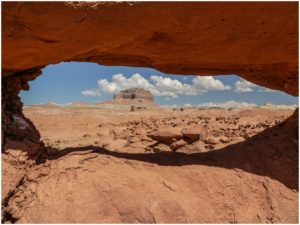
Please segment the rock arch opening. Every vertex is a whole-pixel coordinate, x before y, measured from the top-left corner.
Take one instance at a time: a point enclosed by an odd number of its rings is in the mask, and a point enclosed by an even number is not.
[[[95,116],[95,111],[99,112],[104,109],[84,109],[89,107],[78,105],[73,108],[52,106],[33,107],[29,110],[20,103],[20,108],[13,108],[6,104],[12,123],[7,125],[8,129],[4,136],[8,139],[3,150],[8,150],[3,155],[3,184],[5,194],[3,200],[3,222],[52,221],[70,221],[69,218],[62,217],[58,218],[42,214],[36,219],[36,210],[45,208],[39,202],[32,207],[26,207],[33,201],[47,202],[46,197],[53,201],[52,215],[59,215],[61,208],[68,210],[75,206],[79,208],[90,204],[96,198],[110,207],[111,203],[95,194],[93,198],[82,189],[96,194],[98,189],[105,191],[106,185],[113,186],[114,192],[105,192],[106,196],[115,200],[120,205],[119,198],[114,195],[120,191],[118,182],[122,183],[120,196],[123,196],[124,186],[134,205],[126,204],[126,208],[149,207],[134,197],[139,189],[148,203],[154,196],[147,196],[145,192],[159,189],[163,194],[159,196],[163,204],[176,203],[179,196],[171,200],[165,198],[165,193],[174,194],[182,188],[186,190],[187,186],[178,186],[188,182],[188,188],[193,190],[192,196],[184,196],[190,202],[199,191],[195,186],[202,185],[220,186],[233,197],[223,199],[226,203],[235,198],[238,191],[252,200],[251,207],[258,207],[263,221],[278,220],[295,221],[297,212],[298,169],[297,165],[298,129],[297,112],[290,118],[283,122],[280,113],[271,115],[279,118],[279,123],[272,127],[267,123],[262,123],[263,128],[261,133],[248,137],[246,131],[239,141],[227,145],[228,139],[221,137],[207,139],[204,145],[194,146],[195,133],[203,133],[203,130],[189,129],[195,124],[208,122],[209,126],[221,124],[233,125],[238,120],[225,114],[235,112],[223,109],[212,119],[207,118],[213,114],[213,109],[205,115],[199,108],[194,110],[187,106],[183,110],[170,108],[163,116],[162,110],[157,113],[164,118],[157,123],[158,133],[154,132],[150,139],[165,143],[151,147],[153,152],[141,152],[141,127],[151,127],[155,122],[145,120],[147,110],[143,109],[131,112],[126,108],[125,112],[136,117],[127,123],[125,114],[113,118],[106,117],[105,112]],[[109,221],[119,221],[120,213],[110,209],[105,217],[100,216],[93,210],[86,210],[85,215],[71,214],[78,221],[85,221],[86,214],[94,221],[105,218]],[[161,125],[172,125],[177,114],[186,126],[182,131],[184,137],[170,143],[170,137],[176,138],[181,135],[175,126],[170,130],[159,130]],[[245,220],[257,221],[257,212],[249,212],[250,220],[243,214],[228,218],[223,212],[221,221]],[[206,215],[189,213],[189,203],[187,207],[179,208],[190,221],[206,220]],[[267,196],[277,201],[276,217],[268,210],[272,205],[269,200],[263,200],[267,189],[274,188]],[[58,187],[67,193],[68,199],[50,193]],[[241,114],[233,113],[241,118],[255,116],[248,110],[241,110]],[[38,163],[32,162],[18,150],[23,151],[36,158]],[[162,215],[170,222],[175,209]],[[241,211],[245,211],[244,204],[232,203]],[[175,172],[182,177],[180,181],[171,180]],[[129,136],[119,129],[129,125]],[[17,95],[9,95],[15,101],[21,101],[16,92],[11,92]],[[45,135],[45,125],[55,128]],[[16,204],[19,200],[19,196],[24,196],[27,200],[20,204]],[[242,129],[251,130],[251,125],[243,124]],[[184,151],[179,150],[185,142],[189,143]],[[199,194],[200,199],[197,204],[203,203],[204,194]],[[141,221],[153,221],[151,216],[147,216]],[[123,220],[135,221],[135,219],[121,216]],[[37,130],[27,117],[33,120],[41,134]],[[193,147],[206,151],[195,153]],[[51,133],[56,135],[49,138],[45,141],[45,137]],[[138,113],[143,114],[144,119],[136,118]],[[109,180],[109,176],[117,176],[117,180]],[[212,183],[212,178],[223,182]],[[238,202],[249,202],[242,197]],[[101,178],[94,181],[95,173]],[[71,200],[75,192],[77,201]],[[91,184],[99,181],[96,188]],[[263,110],[255,113],[262,116]],[[165,221],[159,216],[156,221]],[[210,188],[210,192],[221,192]],[[284,197],[278,197],[279,193],[284,193]],[[270,113],[264,116],[270,120]],[[77,124],[68,122],[75,119]],[[145,191],[144,183],[149,184]],[[210,132],[221,131],[217,128]],[[107,135],[104,130],[112,131]],[[208,148],[219,146],[215,150]],[[136,182],[141,179],[142,185]],[[44,143],[40,143],[40,135]],[[118,148],[129,143],[126,147]],[[170,148],[176,149],[171,153]],[[28,87],[22,83],[21,87]],[[79,130],[78,135],[73,132]],[[86,184],[83,189],[81,183]],[[86,198],[87,203],[81,201]],[[61,134],[68,138],[63,139]],[[181,197],[185,194],[180,192]],[[88,114],[89,110],[94,112]],[[225,143],[215,143],[217,141]],[[59,79],[55,82],[60,83]]]
[[[112,136],[111,133],[116,133],[113,127],[107,127],[108,132],[107,136],[100,135],[100,131],[94,130],[93,135],[83,129],[94,124],[95,129],[102,124],[102,120],[111,125],[114,121],[118,121],[114,125],[121,123],[120,117],[116,116],[110,118],[110,114],[114,114],[114,110],[119,114],[135,111],[141,114],[150,114],[154,111],[153,115],[135,120],[129,119],[129,123],[139,123],[163,113],[159,126],[181,127],[181,129],[204,125],[210,127],[218,126],[223,123],[229,125],[241,125],[240,129],[246,129],[247,123],[250,129],[242,133],[237,127],[229,132],[221,132],[224,128],[219,127],[211,130],[215,133],[209,142],[202,140],[202,146],[186,147],[185,153],[197,152],[197,147],[205,151],[222,148],[227,145],[242,141],[268,127],[279,123],[293,113],[288,111],[280,113],[276,112],[275,108],[296,108],[297,104],[285,107],[286,101],[297,103],[297,98],[256,85],[236,76],[210,76],[200,77],[189,75],[183,76],[165,74],[149,68],[127,67],[109,67],[96,64],[71,62],[51,65],[43,69],[41,77],[31,83],[33,89],[30,94],[22,91],[22,97],[29,106],[25,108],[25,117],[21,108],[23,104],[17,92],[10,94],[10,98],[15,98],[13,102],[19,101],[19,108],[8,107],[10,111],[10,123],[5,123],[4,140],[23,141],[27,142],[29,156],[34,156],[45,147],[43,142],[39,148],[38,146],[40,135],[31,120],[36,122],[40,131],[50,134],[42,139],[47,145],[66,147],[77,147],[81,145],[79,140],[83,141],[86,145],[91,144],[98,146],[108,145],[105,142],[114,142],[108,138],[118,138],[123,140],[119,147],[110,149],[119,151],[123,147],[130,146],[129,140],[134,133],[121,132],[122,138]],[[251,122],[247,121],[251,113],[245,117],[245,121],[236,121],[233,117],[239,118],[242,114],[238,110],[252,108],[258,109],[258,113],[267,115],[263,108],[275,109],[273,116],[271,110],[268,116],[263,116],[257,120]],[[97,109],[99,113],[95,121],[89,121],[88,117],[70,117],[66,114],[86,114],[91,116]],[[191,141],[189,137],[184,137],[183,142],[178,146],[170,148],[171,142],[164,148],[175,151],[186,144],[192,144],[195,140]],[[189,113],[195,116],[182,123],[176,125],[175,116],[181,111],[184,117],[189,117]],[[67,124],[63,122],[69,120],[80,121],[81,126],[72,139],[71,135],[63,137],[65,133],[71,134],[77,125],[71,122]],[[148,147],[140,144],[139,150],[150,151],[158,151],[156,146]],[[151,126],[155,130],[148,129],[145,136],[158,129],[156,122],[144,126]],[[19,88],[29,89],[28,83],[24,82]],[[211,109],[211,117],[203,111]],[[37,114],[42,115],[40,121],[35,118]],[[213,109],[222,110],[214,115]],[[102,112],[108,116],[101,119]],[[224,117],[228,110],[234,110]],[[73,127],[67,132],[66,126]],[[277,104],[264,104],[273,101]],[[211,124],[207,120],[217,121]],[[49,123],[51,119],[55,119],[53,123]],[[52,132],[56,138],[50,137]],[[282,104],[278,106],[279,98]],[[56,117],[60,111],[61,116]],[[122,115],[124,120],[127,115]],[[126,126],[126,123],[118,126]],[[30,146],[30,142],[36,143]],[[78,143],[74,145],[77,139]]]

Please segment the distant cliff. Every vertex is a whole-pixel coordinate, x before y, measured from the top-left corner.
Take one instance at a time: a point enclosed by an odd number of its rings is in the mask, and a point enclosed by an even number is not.
[[[153,102],[153,96],[151,92],[147,90],[140,88],[130,88],[125,90],[124,90],[113,96],[114,99],[140,99],[147,100]]]

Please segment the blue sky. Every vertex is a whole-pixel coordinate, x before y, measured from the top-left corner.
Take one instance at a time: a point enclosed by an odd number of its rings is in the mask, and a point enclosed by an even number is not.
[[[220,103],[231,101],[253,103],[259,105],[269,102],[276,104],[284,104],[289,105],[294,104],[298,104],[298,97],[294,97],[279,91],[274,92],[246,81],[234,75],[226,76],[200,77],[165,74],[153,69],[147,68],[112,66],[104,66],[93,63],[68,62],[54,65],[50,65],[43,69],[43,74],[30,83],[30,91],[21,91],[20,95],[23,101],[26,105],[53,102],[60,104],[82,101],[89,102],[99,102],[111,99],[114,93],[122,89],[133,86],[148,88],[155,96],[155,102],[161,105],[171,105],[175,104],[179,106],[186,104],[196,105],[209,102]]]

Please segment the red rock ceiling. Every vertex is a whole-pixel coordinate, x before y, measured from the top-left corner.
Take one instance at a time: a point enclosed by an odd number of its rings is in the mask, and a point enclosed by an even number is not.
[[[293,95],[298,95],[298,2],[266,2],[262,3],[254,2],[233,3],[227,2],[159,3],[155,2],[133,3],[89,3],[37,2],[2,2],[2,71],[4,77],[11,75],[18,71],[43,67],[49,64],[54,64],[63,61],[81,61],[94,62],[105,65],[120,65],[150,67],[169,73],[182,74],[208,75],[223,74],[237,74],[254,83],[275,89],[281,90]]]

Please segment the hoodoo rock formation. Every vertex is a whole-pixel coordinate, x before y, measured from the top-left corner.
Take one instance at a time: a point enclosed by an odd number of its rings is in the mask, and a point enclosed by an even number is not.
[[[153,102],[153,96],[151,92],[147,90],[140,88],[131,88],[124,90],[120,92],[117,94],[115,94],[113,98],[116,99],[140,99],[149,101]]]

